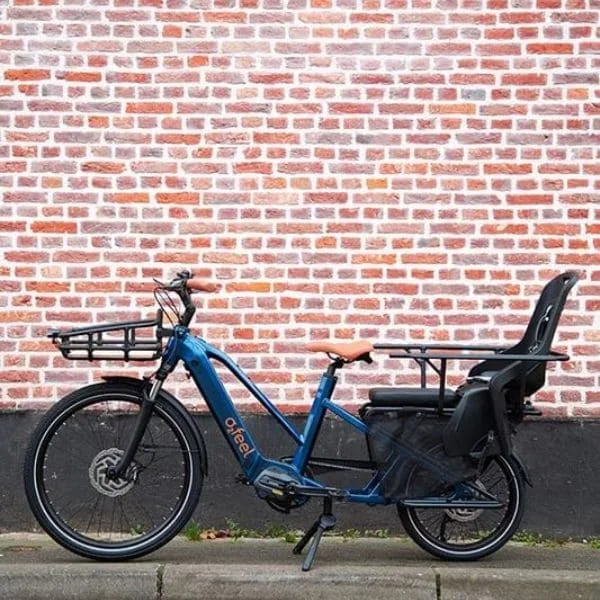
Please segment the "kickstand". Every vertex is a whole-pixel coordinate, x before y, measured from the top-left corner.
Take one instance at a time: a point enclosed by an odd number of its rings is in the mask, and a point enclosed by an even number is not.
[[[308,543],[312,539],[310,547],[303,563],[302,570],[306,571],[310,570],[315,559],[316,553],[322,536],[324,532],[333,529],[336,523],[336,519],[332,512],[332,497],[324,497],[323,512],[320,516],[307,531],[302,538],[293,549],[293,554],[301,554],[303,549]]]

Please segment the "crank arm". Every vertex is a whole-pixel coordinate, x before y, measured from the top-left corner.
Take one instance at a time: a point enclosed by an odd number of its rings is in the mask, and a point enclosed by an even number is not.
[[[327,497],[339,500],[344,500],[349,496],[347,491],[329,487],[318,488],[309,486],[298,486],[294,485],[286,487],[286,492],[291,495],[296,495],[320,497]]]

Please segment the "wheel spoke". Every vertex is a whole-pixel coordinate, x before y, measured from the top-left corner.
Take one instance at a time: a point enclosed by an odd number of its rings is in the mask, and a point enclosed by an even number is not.
[[[86,533],[89,532],[90,527],[94,517],[95,511],[96,508],[100,501],[101,497],[102,496],[97,496],[93,506],[87,526],[85,530]]]

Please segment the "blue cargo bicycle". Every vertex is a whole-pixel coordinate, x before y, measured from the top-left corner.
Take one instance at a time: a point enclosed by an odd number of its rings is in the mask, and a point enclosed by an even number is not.
[[[523,511],[527,471],[512,449],[513,429],[527,414],[538,414],[527,398],[544,385],[547,362],[568,360],[568,356],[551,351],[551,343],[568,294],[578,276],[571,271],[555,277],[544,289],[521,341],[512,347],[405,344],[374,344],[364,341],[341,344],[318,342],[307,345],[309,351],[326,353],[332,359],[321,379],[303,430],[298,431],[227,354],[190,333],[189,325],[195,313],[191,293],[216,291],[216,287],[182,271],[171,283],[158,283],[154,293],[160,307],[154,319],[50,332],[50,336],[67,360],[158,360],[161,364],[153,375],[144,379],[112,377],[69,394],[50,409],[31,436],[24,465],[25,491],[32,511],[43,529],[58,543],[79,555],[100,560],[121,560],[139,557],[160,548],[181,530],[197,506],[207,468],[207,453],[201,433],[184,406],[162,386],[180,361],[194,381],[241,468],[240,483],[249,486],[274,509],[286,513],[315,498],[323,501],[322,513],[292,550],[299,555],[310,542],[302,570],[311,569],[323,533],[335,527],[334,502],[362,503],[371,506],[395,504],[404,529],[415,542],[433,555],[450,560],[474,560],[495,552],[509,540],[518,527]],[[421,375],[421,388],[374,388],[357,416],[332,402],[338,370],[356,361],[371,362],[374,351],[387,352],[392,358],[417,361]],[[298,447],[292,456],[275,459],[262,454],[213,366],[215,360],[232,373],[275,419]],[[363,461],[312,456],[323,418],[329,412],[366,435],[367,454]],[[358,489],[335,488],[320,482],[318,475],[337,471],[355,471],[365,476],[365,484]],[[446,388],[447,362],[453,360],[479,360],[458,389]],[[439,375],[439,387],[427,388],[427,368]]]

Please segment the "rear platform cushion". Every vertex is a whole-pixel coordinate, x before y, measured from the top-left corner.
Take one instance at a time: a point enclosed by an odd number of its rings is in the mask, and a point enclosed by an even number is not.
[[[373,388],[369,390],[369,399],[373,406],[405,406],[428,407],[434,407],[438,406],[439,390],[436,388]],[[450,407],[455,406],[458,400],[457,393],[453,390],[445,390],[444,397],[444,406]]]

